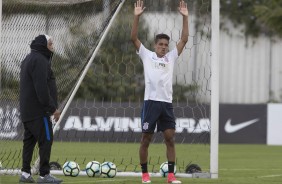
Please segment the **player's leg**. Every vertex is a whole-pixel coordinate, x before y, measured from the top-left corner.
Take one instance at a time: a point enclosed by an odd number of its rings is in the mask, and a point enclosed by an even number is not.
[[[39,175],[40,175],[37,180],[38,183],[59,183],[63,181],[59,179],[58,179],[50,174],[50,169],[49,160],[50,162],[51,149],[53,141],[53,137],[52,122],[51,122],[49,117],[41,117],[36,120],[37,126],[37,133],[36,135],[38,143],[39,149],[40,166],[39,167]]]
[[[153,134],[154,133],[142,133],[142,136],[139,150],[139,154],[140,162],[142,173],[142,183],[151,183],[150,176],[148,172],[148,151],[149,145],[151,141]]]
[[[142,136],[139,151],[139,155],[141,168],[143,176],[142,179],[143,183],[149,183],[150,179],[148,173],[148,169],[147,165],[148,161],[148,150],[153,134],[151,133],[142,133]]]
[[[35,183],[35,182],[31,175],[31,166],[30,166],[34,149],[34,148],[36,144],[36,140],[31,131],[30,130],[34,123],[33,121],[29,121],[31,122],[27,122],[23,123],[24,129],[23,149],[22,156],[22,174],[20,177],[19,182],[22,183],[22,182],[25,183],[29,182],[30,183]]]
[[[38,119],[38,124],[40,124],[40,133],[38,136],[39,153],[40,161],[40,176],[44,176],[48,174],[49,174],[50,170],[49,162],[51,153],[51,149],[53,141],[53,137],[52,124],[49,117],[45,117]]]
[[[175,145],[174,140],[175,130],[173,129],[166,129],[163,133],[166,146],[166,152],[168,163],[168,172],[174,174],[174,169],[176,157]]]
[[[176,155],[175,152],[175,147],[174,140],[175,130],[173,129],[166,129],[163,133],[166,146],[167,150],[166,148],[166,153],[168,161],[169,162],[175,162]]]
[[[175,162],[175,146],[174,142],[175,130],[175,117],[174,115],[172,103],[170,103],[162,102],[162,111],[159,122],[158,122],[157,126],[159,131],[163,132],[164,139],[166,146],[167,150],[166,153],[168,161],[169,162]]]
[[[140,157],[140,161],[141,165],[143,163],[147,163],[148,154],[148,150],[153,134],[151,133],[142,133],[142,136],[140,146],[139,153]]]
[[[148,100],[149,101],[144,101],[143,108],[142,106],[141,118],[142,136],[139,151],[140,162],[142,173],[142,183],[151,183],[147,165],[148,165],[148,149],[156,126],[156,121],[158,120],[160,112],[159,102]]]
[[[174,140],[175,132],[175,117],[174,115],[172,103],[168,103],[164,102],[162,104],[162,112],[159,123],[158,124],[158,130],[162,131],[163,133],[164,138],[166,146],[166,152],[168,163],[168,175],[167,179],[168,183],[181,183],[181,181],[176,180],[175,176],[174,175],[174,169],[176,157],[175,144]]]
[[[176,179],[174,173],[174,169],[176,157],[175,148],[174,137],[175,133],[175,129],[167,129],[163,132],[164,136],[165,142],[167,150],[167,154],[168,164],[168,175],[167,179],[168,183],[181,183],[181,181],[177,180]]]
[[[142,135],[139,152],[140,158],[140,164],[144,164],[147,163],[148,151],[149,145],[151,141],[154,131],[156,127],[156,122],[158,119],[160,114],[160,110],[161,108],[159,107],[160,103],[155,101],[147,100],[145,100],[143,105],[141,113],[141,119]]]

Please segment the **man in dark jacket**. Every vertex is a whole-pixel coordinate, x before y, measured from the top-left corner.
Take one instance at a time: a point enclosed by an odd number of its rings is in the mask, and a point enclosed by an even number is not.
[[[60,117],[60,111],[58,110],[57,97],[57,91],[55,79],[51,66],[51,61],[54,50],[53,46],[53,42],[50,36],[46,35],[38,35],[32,42],[30,46],[31,51],[21,63],[20,82],[20,109],[21,117],[24,127],[23,152],[22,155],[23,162],[22,169],[22,174],[20,178],[20,183],[35,183],[31,175],[31,163],[34,147],[38,142],[40,162],[38,183],[60,183],[63,181],[50,175],[50,168],[49,163],[53,138],[52,122],[50,119],[53,114],[54,121],[58,121]]]

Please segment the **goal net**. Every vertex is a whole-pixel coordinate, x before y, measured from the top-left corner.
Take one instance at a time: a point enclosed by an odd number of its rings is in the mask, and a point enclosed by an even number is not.
[[[144,78],[142,65],[130,40],[130,35],[133,18],[133,8],[134,0],[72,0],[68,1],[58,0],[49,1],[21,0],[2,0],[1,52],[0,69],[0,160],[2,164],[2,172],[19,171],[21,167],[21,162],[23,131],[23,126],[20,120],[18,99],[19,93],[19,67],[22,60],[30,51],[29,44],[37,35],[45,33],[52,36],[55,44],[55,54],[52,61],[52,65],[57,81],[60,109],[63,113],[60,123],[54,127],[54,143],[52,149],[51,160],[61,165],[70,160],[77,162],[82,170],[89,161],[95,160],[100,162],[111,161],[117,165],[117,170],[121,173],[140,172],[138,151],[141,134],[141,121],[140,116],[144,92]],[[210,164],[210,137],[211,123],[210,118],[211,110],[210,106],[211,96],[211,0],[206,0],[200,1],[187,1],[189,9],[189,41],[175,64],[173,80],[173,102],[176,119],[176,133],[175,137],[177,156],[176,161],[177,173],[187,173],[187,165],[196,164],[201,167],[203,173],[209,172]],[[171,50],[180,39],[182,27],[182,17],[177,10],[179,1],[161,0],[144,0],[146,9],[141,18],[138,37],[147,48],[154,50],[154,36],[159,33],[166,33],[171,37],[170,44]],[[160,165],[166,161],[165,147],[162,134],[156,131],[149,149],[149,158],[148,167],[150,172],[158,173]],[[38,157],[38,151],[34,150],[33,165]]]

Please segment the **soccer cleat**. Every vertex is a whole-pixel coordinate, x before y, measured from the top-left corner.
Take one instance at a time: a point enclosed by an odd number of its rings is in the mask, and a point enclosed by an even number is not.
[[[142,183],[151,183],[151,182],[150,178],[149,173],[142,173]]]
[[[174,173],[168,173],[167,180],[168,183],[177,184],[181,184],[182,182],[178,180],[176,180]]]
[[[41,183],[41,184],[45,183],[43,184],[50,183],[59,184],[64,180],[59,179],[55,177],[50,174],[45,175],[42,179],[42,177],[40,177],[37,179],[37,183]]]
[[[30,176],[27,178],[24,176],[22,174],[19,180],[19,183],[35,183],[35,180],[31,177],[33,176]]]

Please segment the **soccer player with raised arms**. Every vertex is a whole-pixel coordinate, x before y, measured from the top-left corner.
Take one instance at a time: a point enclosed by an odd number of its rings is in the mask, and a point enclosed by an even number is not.
[[[169,52],[169,43],[170,37],[165,34],[158,34],[155,38],[154,52],[151,51],[144,47],[144,46],[138,38],[138,31],[139,17],[141,16],[145,9],[143,1],[137,0],[134,4],[134,19],[131,34],[131,39],[143,64],[145,80],[145,86],[144,103],[142,108],[141,117],[142,135],[139,153],[142,172],[142,183],[151,183],[150,177],[147,166],[148,158],[148,149],[155,129],[157,126],[157,132],[162,130],[166,146],[166,154],[168,161],[168,165],[169,173],[167,179],[167,183],[182,183],[174,177],[174,169],[176,156],[174,139],[175,131],[175,120],[172,103],[172,84],[174,63],[175,63],[178,57],[182,52],[188,40],[188,11],[187,4],[182,0],[179,3],[179,13],[183,16],[183,21],[181,37],[176,46]]]

